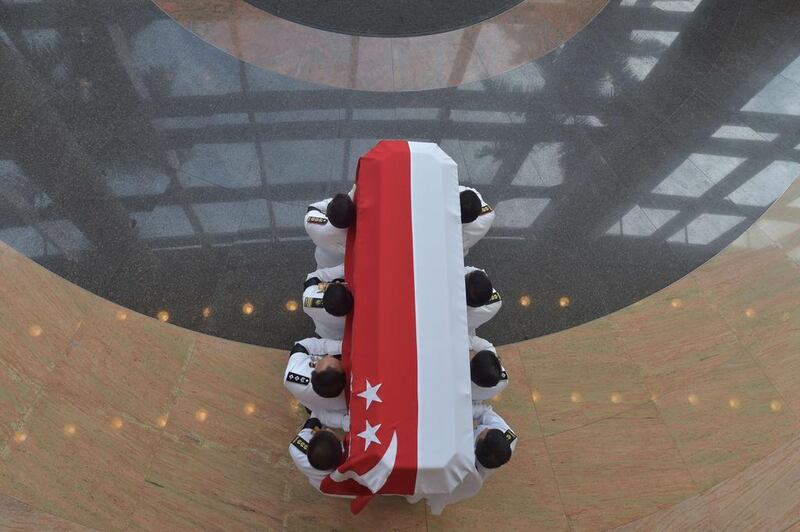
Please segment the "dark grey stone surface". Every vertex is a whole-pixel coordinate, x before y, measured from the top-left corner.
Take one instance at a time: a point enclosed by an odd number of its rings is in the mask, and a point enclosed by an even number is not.
[[[287,20],[324,30],[352,35],[393,37],[425,35],[449,31],[475,24],[499,14],[521,2],[521,0],[349,0],[244,0],[256,7]]]
[[[316,86],[251,67],[199,40],[145,0],[44,0],[37,2],[0,1],[0,238],[46,267],[104,297],[151,316],[166,308],[174,324],[259,345],[284,346],[311,333],[310,319],[285,309],[287,299],[299,300],[304,273],[313,269],[312,246],[301,226],[306,204],[350,188],[357,158],[383,137],[435,141],[458,162],[461,182],[478,187],[499,213],[493,230],[470,253],[467,263],[487,269],[506,300],[503,310],[478,332],[498,344],[535,337],[594,319],[643,298],[691,271],[741,234],[800,173],[800,2],[785,0],[614,0],[588,27],[554,53],[496,78],[451,89],[405,93],[369,93]],[[240,311],[246,301],[256,308],[250,317]],[[526,294],[534,302],[526,308],[517,303]],[[557,303],[563,295],[572,301],[565,309]]]

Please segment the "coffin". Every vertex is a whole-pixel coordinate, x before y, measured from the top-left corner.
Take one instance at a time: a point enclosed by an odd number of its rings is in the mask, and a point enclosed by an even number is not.
[[[403,141],[382,141],[360,159],[356,179],[356,224],[349,230],[344,271],[355,301],[353,313],[348,319],[343,350],[343,363],[349,377],[350,434],[346,461],[322,483],[323,492],[363,496],[354,502],[354,510],[360,509],[372,495],[423,495],[449,493],[469,474],[474,473],[474,453],[460,209],[456,163],[435,144]]]

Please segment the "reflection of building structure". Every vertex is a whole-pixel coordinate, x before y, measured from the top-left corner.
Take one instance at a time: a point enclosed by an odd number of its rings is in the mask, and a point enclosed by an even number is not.
[[[800,172],[800,3],[795,0],[615,0],[571,40],[552,32],[555,51],[532,62],[530,25],[474,26],[451,43],[449,60],[422,65],[451,88],[402,93],[341,90],[288,78],[237,60],[191,34],[148,0],[0,0],[0,239],[52,271],[46,271],[0,243],[0,526],[39,528],[62,519],[101,529],[300,528],[350,527],[461,528],[606,529],[641,519],[628,529],[651,530],[660,526],[783,530],[797,525],[800,340],[800,182],[786,187]],[[276,348],[308,334],[296,293],[311,264],[311,245],[300,227],[307,203],[349,189],[357,158],[382,137],[435,141],[458,162],[462,182],[475,185],[498,210],[493,231],[468,256],[496,278],[505,302],[501,315],[480,332],[501,344],[502,364],[514,378],[495,403],[523,442],[505,471],[466,506],[455,505],[441,519],[389,497],[368,506],[358,523],[348,521],[347,506],[315,494],[284,457],[306,410],[269,387],[285,370],[285,352],[204,335],[169,324]],[[302,64],[329,64],[342,81],[387,71],[369,64],[368,47],[356,39]],[[229,0],[199,1],[212,18],[184,21],[200,34],[214,33],[236,51],[244,37],[216,8]],[[477,76],[488,42],[507,52],[496,76]],[[600,1],[538,2],[553,18]],[[79,290],[54,272],[124,307]]]
[[[723,247],[781,193],[800,163],[796,122],[797,50],[779,13],[742,3],[743,15],[719,0],[624,0],[607,8],[591,25],[553,54],[496,78],[451,89],[413,93],[363,93],[328,89],[277,76],[237,61],[199,42],[145,1],[128,7],[121,15],[49,2],[4,2],[3,57],[17,57],[46,89],[41,96],[80,154],[71,170],[63,165],[63,153],[49,166],[32,171],[3,144],[0,237],[45,265],[103,295],[153,315],[167,306],[175,323],[255,342],[286,343],[297,326],[289,313],[268,316],[257,309],[285,309],[297,262],[308,256],[299,216],[308,202],[348,187],[357,158],[379,138],[406,137],[436,141],[458,162],[463,182],[477,184],[498,207],[494,238],[472,253],[494,262],[497,278],[510,280],[506,293],[532,297],[533,305],[506,309],[519,327],[493,333],[512,339],[564,328],[625,305],[681,276]],[[103,213],[65,197],[52,198],[47,183],[62,182],[71,174],[93,175],[79,168],[91,168],[104,177]],[[246,297],[258,297],[250,322],[238,311]],[[116,230],[98,234],[111,211],[119,218]],[[573,297],[568,312],[560,312],[556,301],[566,293]],[[735,24],[747,26],[749,39],[728,30]],[[48,142],[38,150],[63,152],[63,144]],[[201,312],[206,305],[223,310],[204,319]],[[3,91],[28,90],[5,83]],[[123,279],[137,289],[120,289]]]

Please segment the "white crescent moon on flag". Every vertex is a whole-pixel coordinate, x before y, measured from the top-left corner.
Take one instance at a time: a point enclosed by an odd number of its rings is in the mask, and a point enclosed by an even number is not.
[[[378,463],[371,469],[361,476],[353,470],[349,470],[344,473],[335,470],[329,475],[331,479],[337,482],[342,482],[348,479],[351,479],[368,488],[373,494],[376,493],[383,487],[394,468],[397,454],[397,435],[395,430],[389,445]]]

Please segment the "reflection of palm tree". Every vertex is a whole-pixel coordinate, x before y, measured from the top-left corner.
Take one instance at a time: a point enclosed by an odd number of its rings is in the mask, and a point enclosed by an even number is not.
[[[510,63],[517,65],[523,65],[529,63],[531,54],[528,50],[530,44],[531,36],[537,34],[537,29],[527,25],[509,24],[496,25],[500,27],[506,36],[503,40],[504,46],[509,47],[513,47],[510,53]],[[526,9],[526,6],[518,6],[514,9]]]
[[[74,135],[57,111],[48,103],[56,99],[47,83],[35,76],[19,53],[0,43],[0,70],[6,74],[3,97],[0,101],[0,115],[26,117],[20,128],[0,128],[0,140],[15,162],[32,181],[53,200],[58,210],[65,214],[94,245],[113,254],[134,242],[135,237],[131,230],[126,210],[110,191],[100,173],[75,140]],[[45,54],[54,53],[50,48]],[[96,223],[100,217],[104,223]]]
[[[118,132],[117,150],[112,147],[114,160],[132,167],[146,165],[150,163],[166,173],[174,169],[175,165],[168,160],[168,151],[163,148],[163,141],[153,127],[149,113],[133,113],[126,121],[124,130]],[[150,66],[141,74],[142,82],[147,91],[148,101],[153,102],[163,101],[170,96],[175,78],[175,71],[166,66]],[[132,150],[132,145],[138,149]]]
[[[175,80],[175,70],[169,67],[152,65],[148,67],[142,75],[143,81],[151,97],[156,99],[163,98],[167,98],[171,93],[172,85]]]
[[[543,9],[559,11],[554,18],[548,17],[541,13],[536,13],[520,18],[533,20],[534,25],[508,23],[495,25],[503,30],[506,36],[503,40],[505,46],[514,46],[510,58],[510,63],[523,66],[531,61],[530,47],[533,39],[544,42],[541,46],[548,46],[550,49],[542,49],[540,56],[549,53],[557,53],[560,48],[576,35],[585,30],[585,25],[589,24],[606,7],[607,3],[602,1],[595,6],[589,6],[592,10],[579,12],[567,2],[562,4],[523,4],[511,9],[536,11]],[[551,22],[554,19],[561,19],[565,24],[572,23],[573,27],[580,27],[574,34],[564,27],[558,27]]]

